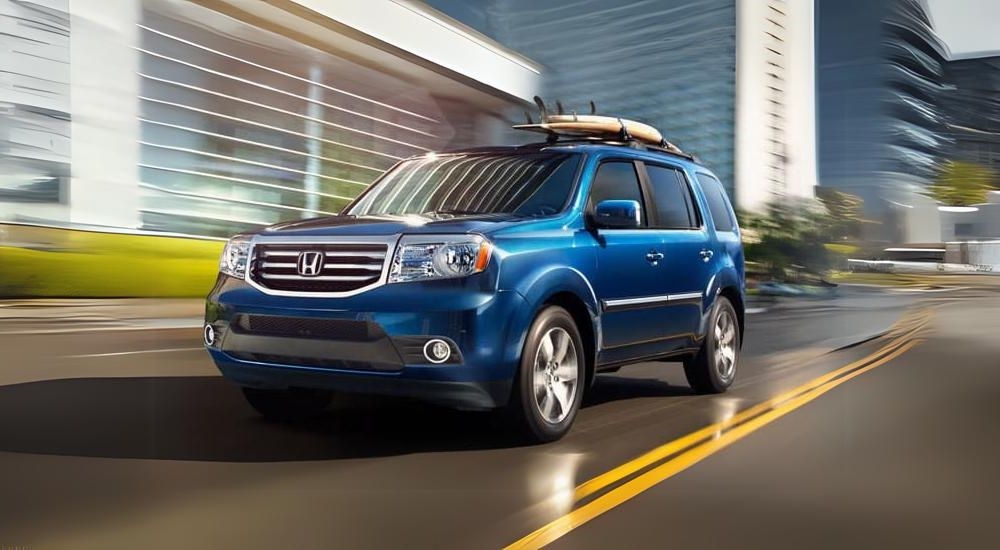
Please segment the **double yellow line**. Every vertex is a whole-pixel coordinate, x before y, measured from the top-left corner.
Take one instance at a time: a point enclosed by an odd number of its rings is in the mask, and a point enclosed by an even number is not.
[[[723,449],[762,427],[806,404],[845,382],[893,360],[923,341],[914,337],[929,323],[931,310],[923,310],[900,320],[887,335],[892,341],[877,351],[859,360],[810,381],[778,396],[740,412],[728,419],[708,426],[656,448],[632,460],[587,481],[575,488],[574,501],[578,503],[623,480],[628,480],[587,502],[508,546],[507,549],[531,549],[540,548],[558,539],[571,531]]]

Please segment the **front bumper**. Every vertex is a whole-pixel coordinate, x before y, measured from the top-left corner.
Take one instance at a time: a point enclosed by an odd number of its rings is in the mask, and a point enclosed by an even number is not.
[[[461,408],[487,409],[505,405],[508,399],[526,327],[514,326],[526,304],[520,294],[481,289],[472,281],[439,281],[386,285],[349,298],[282,297],[265,294],[236,279],[221,276],[207,301],[205,322],[213,326],[217,338],[207,349],[224,376],[240,385],[258,387],[313,387],[352,392],[408,396]],[[453,350],[447,361],[436,365],[423,357],[423,344],[432,338],[446,341]],[[266,330],[257,327],[256,319],[266,320]]]

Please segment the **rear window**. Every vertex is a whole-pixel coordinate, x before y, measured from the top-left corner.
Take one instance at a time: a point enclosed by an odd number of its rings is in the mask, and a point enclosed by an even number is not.
[[[679,169],[653,165],[647,165],[647,170],[657,213],[657,224],[658,228],[675,229],[689,229],[698,226],[697,218],[692,206],[691,196],[686,179]]]
[[[704,192],[714,223],[715,229],[722,232],[731,232],[735,230],[736,226],[731,210],[730,204],[725,191],[719,180],[710,175],[703,173],[698,173],[697,178]]]

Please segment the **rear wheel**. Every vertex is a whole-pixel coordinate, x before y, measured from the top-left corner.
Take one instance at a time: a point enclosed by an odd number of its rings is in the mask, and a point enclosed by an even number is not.
[[[529,330],[523,351],[511,401],[506,412],[517,428],[532,442],[545,442],[557,440],[566,434],[571,426],[580,407],[583,391],[585,356],[580,334],[571,315],[563,308],[551,305],[540,312]]]
[[[301,420],[317,416],[326,410],[332,399],[332,392],[327,390],[305,388],[267,389],[244,387],[243,392],[248,403],[260,414],[266,418],[274,420],[287,421]]]
[[[718,296],[705,338],[697,355],[684,363],[686,377],[691,387],[699,394],[722,393],[733,383],[737,370],[741,345],[737,314],[731,302],[723,296]]]

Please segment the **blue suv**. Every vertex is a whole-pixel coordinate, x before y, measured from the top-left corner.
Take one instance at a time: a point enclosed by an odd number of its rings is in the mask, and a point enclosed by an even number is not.
[[[641,361],[682,361],[688,382],[697,393],[723,392],[734,382],[744,330],[745,281],[740,231],[723,187],[713,173],[679,151],[631,140],[572,139],[520,146],[483,148],[424,155],[399,162],[337,216],[285,223],[230,239],[221,258],[219,276],[207,300],[204,341],[222,375],[241,386],[249,403],[264,416],[286,420],[320,413],[338,391],[410,396],[463,409],[501,409],[531,440],[552,441],[567,433],[596,374]]]

